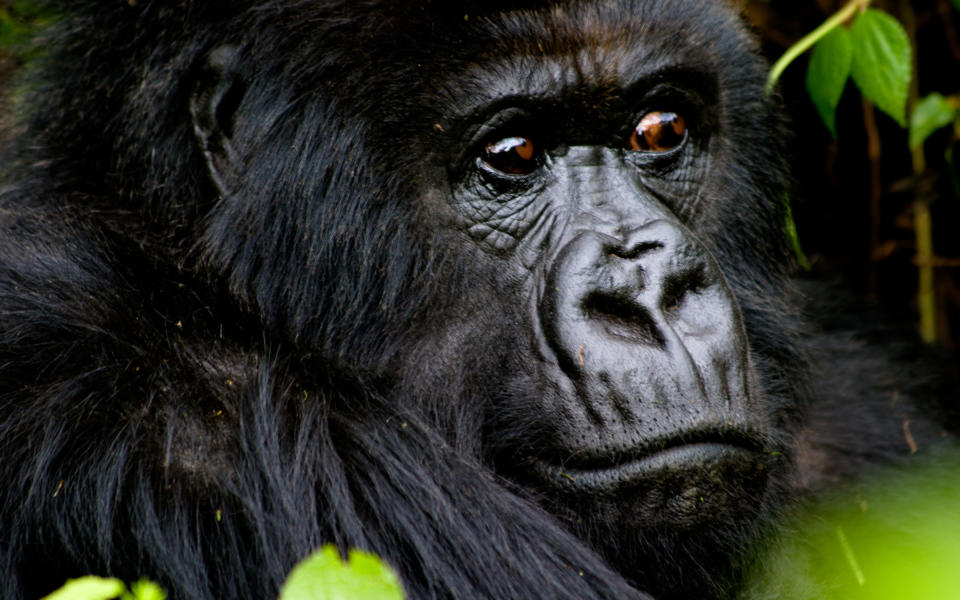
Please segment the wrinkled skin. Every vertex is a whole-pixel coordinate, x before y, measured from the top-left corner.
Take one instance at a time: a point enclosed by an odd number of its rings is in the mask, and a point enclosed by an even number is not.
[[[3,598],[36,597],[85,572],[158,579],[175,598],[273,597],[293,563],[324,542],[373,550],[397,569],[411,598],[686,598],[736,595],[742,569],[785,501],[906,452],[898,435],[902,415],[910,415],[917,440],[940,438],[938,424],[917,414],[908,388],[885,378],[887,357],[806,322],[783,229],[788,183],[782,127],[775,100],[762,91],[766,68],[734,14],[721,4],[690,0],[531,2],[190,2],[73,0],[55,4],[64,17],[34,71],[36,94],[22,99],[22,124],[5,159],[0,200],[0,466],[0,562]],[[889,409],[889,390],[900,392],[896,415]]]

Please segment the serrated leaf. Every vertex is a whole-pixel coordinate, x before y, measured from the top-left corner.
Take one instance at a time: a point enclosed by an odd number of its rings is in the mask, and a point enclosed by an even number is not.
[[[339,552],[334,546],[328,544],[299,563],[291,572],[281,590],[280,600],[403,600],[402,588],[398,578],[394,571],[375,555],[356,550],[349,551],[347,563],[341,559]]]
[[[49,595],[44,597],[43,600],[111,600],[121,595],[125,590],[125,586],[122,581],[115,579],[110,579],[93,576],[87,576],[70,580],[63,586]]]
[[[938,93],[933,93],[919,100],[910,118],[909,144],[911,149],[919,148],[928,136],[938,129],[950,125],[957,116],[957,111],[945,97]]]
[[[852,77],[866,99],[896,120],[901,126],[906,126],[906,104],[909,88],[912,64],[909,37],[898,21],[887,13],[874,9],[868,9],[859,15],[849,30],[854,49],[851,71]]]
[[[850,72],[853,54],[853,45],[848,31],[842,27],[837,27],[816,44],[811,55],[806,76],[806,86],[809,95],[826,126],[832,134],[836,136],[835,118],[837,106],[843,93]]]

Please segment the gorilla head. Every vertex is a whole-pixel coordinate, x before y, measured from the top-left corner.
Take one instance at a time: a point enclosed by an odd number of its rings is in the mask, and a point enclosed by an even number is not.
[[[330,59],[330,33],[301,32],[295,46],[316,60],[309,67],[293,61],[279,75],[262,67],[261,47],[219,47],[212,52],[205,82],[192,96],[193,121],[220,199],[203,238],[202,261],[270,319],[269,325],[377,376],[397,404],[414,404],[440,422],[440,433],[534,495],[630,574],[645,573],[651,556],[668,556],[690,537],[683,551],[701,561],[719,546],[704,539],[746,529],[764,504],[783,392],[766,388],[779,374],[758,372],[752,359],[748,333],[762,337],[754,289],[776,310],[785,260],[780,157],[770,131],[771,107],[761,93],[764,71],[735,21],[718,6],[699,3],[601,2],[475,15],[462,24],[431,20],[419,27],[402,20],[380,25],[372,52],[349,47]],[[330,16],[305,17],[273,15],[261,25],[267,32],[281,23],[327,22]],[[271,113],[263,107],[262,93],[284,98]],[[391,348],[369,364],[362,357],[379,345]],[[277,174],[276,156],[295,164]],[[264,35],[273,44],[297,33]],[[761,340],[755,352],[777,342]]]
[[[269,597],[295,560],[325,541],[375,550],[397,568],[411,597],[687,597],[733,590],[744,552],[790,483],[798,416],[806,407],[809,374],[788,275],[792,264],[783,232],[787,176],[777,107],[763,92],[765,67],[731,10],[702,0],[652,0],[491,3],[291,1],[192,2],[72,0],[56,4],[60,22],[36,71],[36,92],[22,103],[26,123],[8,159],[0,215],[0,472],[11,485],[1,494],[5,598],[41,593],[68,576],[92,571],[159,578],[177,598]]]

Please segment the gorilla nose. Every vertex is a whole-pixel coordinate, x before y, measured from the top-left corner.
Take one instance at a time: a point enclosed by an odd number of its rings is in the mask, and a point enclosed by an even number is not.
[[[619,230],[613,235],[588,231],[568,245],[569,258],[576,266],[565,274],[557,273],[563,285],[574,293],[572,309],[579,303],[580,317],[596,322],[611,336],[663,348],[666,344],[665,328],[673,322],[685,322],[689,327],[696,315],[687,313],[697,308],[685,301],[689,295],[703,292],[712,286],[722,285],[718,271],[707,260],[707,253],[684,233],[680,226],[665,220],[658,220],[627,231]]]
[[[569,377],[588,407],[594,424],[608,423],[648,402],[664,407],[679,402],[695,407],[690,417],[698,421],[716,408],[737,403],[745,397],[744,380],[746,341],[741,316],[729,288],[707,249],[680,224],[663,218],[629,230],[582,229],[562,247],[550,271],[544,296],[538,308],[544,334],[561,370]],[[611,398],[619,408],[612,413],[601,409]]]
[[[660,347],[665,347],[665,339],[650,311],[636,300],[630,288],[610,291],[604,290],[594,290],[587,293],[582,302],[581,309],[588,318],[603,322],[607,332],[612,336]]]

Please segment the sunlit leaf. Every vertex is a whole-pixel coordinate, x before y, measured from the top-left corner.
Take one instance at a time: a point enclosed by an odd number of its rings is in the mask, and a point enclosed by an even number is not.
[[[123,595],[122,600],[166,600],[166,595],[163,589],[155,583],[146,579],[141,579],[130,586],[130,592]]]
[[[868,9],[857,17],[849,32],[852,40],[854,53],[851,68],[851,75],[864,96],[881,110],[889,115],[902,125],[906,127],[906,106],[912,66],[911,49],[908,35],[898,21],[887,13],[874,9]]]
[[[956,512],[960,503],[960,488],[955,477],[958,462],[948,460],[946,464],[927,467],[912,465],[910,471],[899,472],[887,479],[859,483],[848,489],[841,489],[827,501],[810,506],[785,527],[783,537],[770,545],[770,551],[757,560],[748,578],[746,598],[800,598],[822,600],[946,600],[960,597],[960,571],[957,567],[957,558],[960,554],[960,521]]]
[[[54,592],[43,598],[43,600],[111,600],[120,596],[125,590],[125,586],[122,581],[115,579],[110,579],[93,576],[87,576],[70,580],[63,586]]]
[[[806,87],[811,98],[826,126],[832,134],[836,135],[835,121],[836,109],[845,87],[850,72],[853,54],[853,47],[850,34],[844,27],[837,27],[816,44],[811,55],[806,77]]]
[[[909,144],[911,149],[915,149],[921,146],[927,137],[936,130],[951,124],[957,115],[957,111],[945,97],[938,93],[932,93],[919,101],[913,111],[910,121]]]
[[[396,574],[377,556],[357,550],[350,550],[346,563],[342,560],[338,550],[332,545],[327,545],[298,564],[290,574],[281,591],[280,600],[403,600],[402,587]]]

